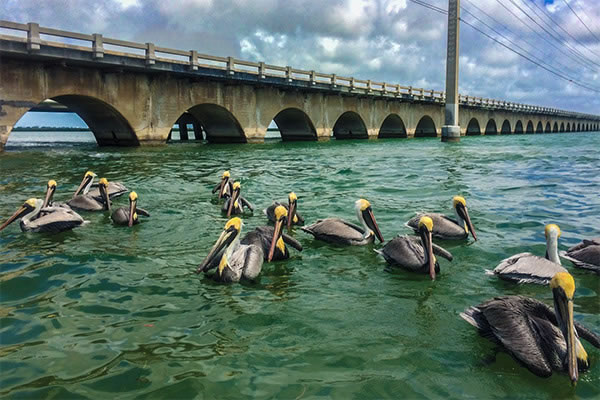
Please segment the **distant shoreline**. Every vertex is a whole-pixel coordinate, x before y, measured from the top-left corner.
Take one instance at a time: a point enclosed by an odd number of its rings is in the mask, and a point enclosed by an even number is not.
[[[22,131],[27,132],[70,132],[89,131],[89,128],[67,127],[19,127],[11,129],[14,132]]]

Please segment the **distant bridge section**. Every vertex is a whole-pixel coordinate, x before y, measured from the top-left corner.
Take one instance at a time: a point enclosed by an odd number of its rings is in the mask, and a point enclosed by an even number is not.
[[[0,150],[4,146],[13,127],[26,112],[32,110],[75,112],[86,122],[99,144],[128,146],[166,143],[174,124],[178,124],[181,138],[189,138],[192,129],[195,138],[216,142],[263,142],[271,120],[277,124],[283,140],[319,140],[357,138],[439,136],[444,119],[445,93],[437,91],[279,66],[201,54],[194,50],[185,51],[159,47],[152,43],[138,43],[104,37],[100,34],[83,34],[42,27],[35,23],[24,24],[0,20]],[[600,130],[600,117],[550,108],[460,95],[460,123],[463,135],[566,132]]]

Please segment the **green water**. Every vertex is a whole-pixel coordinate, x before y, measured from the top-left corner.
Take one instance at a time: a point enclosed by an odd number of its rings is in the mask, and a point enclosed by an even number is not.
[[[562,373],[547,379],[535,377],[459,318],[459,311],[499,294],[526,294],[551,304],[551,293],[547,287],[513,285],[483,274],[504,258],[523,250],[544,255],[544,225],[553,221],[562,227],[561,250],[585,237],[600,236],[600,134],[591,133],[464,138],[459,145],[443,145],[436,138],[316,143],[272,143],[261,145],[218,145],[184,144],[156,148],[106,149],[88,145],[53,147],[13,147],[0,156],[0,219],[4,220],[29,197],[42,196],[48,178],[58,180],[57,200],[67,199],[88,169],[137,191],[140,205],[153,215],[132,229],[114,227],[105,213],[83,213],[91,224],[61,235],[21,234],[17,222],[0,233],[0,395],[11,398],[267,398],[290,399],[321,398],[596,398],[600,393],[600,351],[586,344],[592,365],[574,389]],[[426,275],[384,272],[385,262],[372,250],[380,246],[333,248],[296,229],[294,235],[305,247],[286,261],[264,264],[259,283],[220,285],[193,273],[227,222],[209,193],[225,168],[242,182],[242,193],[258,207],[254,215],[244,219],[246,232],[267,222],[260,211],[275,199],[284,200],[291,189],[299,195],[299,210],[309,222],[331,215],[354,221],[353,201],[362,196],[370,200],[385,239],[408,232],[403,223],[418,210],[451,211],[451,197],[464,194],[480,241],[446,245],[456,258],[451,263],[441,259],[441,272],[435,282]],[[600,277],[569,266],[577,285],[575,304],[576,319],[600,333]],[[117,205],[126,205],[126,197],[117,200]]]

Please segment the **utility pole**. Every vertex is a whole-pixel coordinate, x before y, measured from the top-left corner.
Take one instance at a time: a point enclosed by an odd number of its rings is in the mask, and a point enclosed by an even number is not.
[[[459,43],[459,27],[460,5],[460,0],[449,0],[448,13],[447,57],[446,72],[446,81],[445,118],[445,124],[442,128],[442,136],[441,140],[444,142],[456,142],[460,141],[460,129],[458,117],[459,105],[458,91]]]

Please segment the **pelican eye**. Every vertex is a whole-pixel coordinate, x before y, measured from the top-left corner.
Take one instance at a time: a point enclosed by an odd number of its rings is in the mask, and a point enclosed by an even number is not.
[[[129,197],[130,201],[134,201],[137,200],[138,196],[136,192],[134,191],[132,191],[129,195]]]
[[[238,217],[233,217],[235,218],[232,218],[227,222],[225,226],[225,230],[226,230],[232,227],[239,231],[241,228],[242,224],[242,220]]]
[[[455,196],[453,199],[453,207],[456,208],[456,207],[459,203],[466,207],[466,200],[461,196]]]
[[[280,205],[276,207],[274,211],[276,221],[280,220],[281,219],[286,216],[287,216],[287,212],[286,208]]]
[[[550,282],[550,287],[553,289],[559,288],[563,289],[568,298],[572,300],[575,290],[575,284],[572,275],[567,272],[557,272],[554,276]]]
[[[423,225],[424,226],[431,232],[433,229],[433,222],[431,218],[427,216],[424,216],[420,218],[418,226],[419,226],[420,229]]]
[[[554,224],[549,224],[545,226],[545,236],[548,237],[552,232],[556,232],[557,233],[557,237],[560,237],[561,235],[561,231],[558,225]]]

